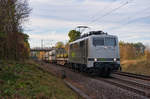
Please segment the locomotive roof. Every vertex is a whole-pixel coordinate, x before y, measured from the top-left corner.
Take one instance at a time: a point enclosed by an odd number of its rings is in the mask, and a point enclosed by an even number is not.
[[[68,44],[73,44],[87,39],[90,37],[116,37],[114,38],[118,37],[114,35],[102,34],[100,35],[90,35],[76,40]]]

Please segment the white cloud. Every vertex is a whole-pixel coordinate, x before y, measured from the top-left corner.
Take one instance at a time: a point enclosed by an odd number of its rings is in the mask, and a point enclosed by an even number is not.
[[[149,30],[150,22],[150,18],[145,16],[149,16],[150,9],[149,4],[150,6],[150,0],[134,0],[130,3],[114,12],[102,18],[101,17],[112,10],[118,7],[127,1],[131,1],[129,0],[78,0],[30,0],[30,4],[33,8],[33,12],[31,16],[30,24],[26,25],[31,31],[30,30],[28,34],[29,34],[31,39],[50,39],[57,41],[61,40],[64,41],[69,38],[67,38],[67,34],[69,30],[73,29],[78,25],[88,25],[93,27],[91,28],[98,30],[102,30],[111,34],[119,35],[119,39],[129,42],[131,42],[140,41],[145,43],[149,42],[148,38],[150,38],[150,28]],[[94,22],[90,22],[95,19],[97,20]]]
[[[30,24],[33,26],[35,26],[43,28],[51,28],[55,29],[62,28],[66,27],[71,28],[75,27],[77,24],[83,24],[80,22],[75,22],[63,20],[56,19],[58,20],[54,19],[50,19],[38,18],[34,18],[32,19],[31,20],[32,23]]]
[[[67,34],[53,32],[49,32],[49,33],[40,34],[36,34],[32,33],[29,34],[30,38],[29,42],[31,43],[31,47],[41,47],[41,41],[42,39],[44,43],[44,47],[47,47],[54,46],[56,42],[60,41],[66,43],[68,41],[68,37]]]
[[[49,40],[53,40],[57,41],[62,40],[63,41],[68,40],[68,38],[66,34],[60,33],[59,34],[55,32],[52,32],[48,33],[44,33],[43,35],[41,34],[32,34],[34,33],[29,34],[31,39],[40,39],[43,40],[41,39]]]

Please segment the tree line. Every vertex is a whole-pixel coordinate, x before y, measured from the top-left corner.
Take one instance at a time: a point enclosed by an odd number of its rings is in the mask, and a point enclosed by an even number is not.
[[[143,59],[150,60],[150,51],[149,47],[139,42],[140,43],[126,43],[121,41],[119,42],[120,50],[120,56],[122,60],[126,60],[137,59]]]
[[[28,35],[23,33],[23,26],[22,26],[25,21],[27,21],[28,18],[31,11],[31,9],[29,8],[27,0],[0,0],[0,60],[5,60],[7,59],[12,60],[16,60],[25,59],[29,57],[30,46],[29,45],[28,41],[29,37]]]

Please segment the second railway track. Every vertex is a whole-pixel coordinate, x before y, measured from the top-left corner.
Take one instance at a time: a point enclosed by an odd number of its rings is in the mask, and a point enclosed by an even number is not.
[[[102,80],[106,82],[119,87],[130,91],[144,96],[149,97],[150,97],[150,77],[148,76],[135,74],[123,72],[116,72],[112,74],[111,77],[112,78],[103,79],[105,78],[99,78],[97,79]]]
[[[136,86],[136,87],[129,84],[123,82],[117,79],[111,78],[113,79],[109,79],[99,78],[97,79],[100,80],[110,84],[118,87],[124,89],[135,93],[143,96],[150,97],[150,90],[145,89],[147,90],[145,90]]]
[[[124,72],[117,72],[113,73],[116,74],[130,77],[144,80],[149,81],[150,81],[150,76],[142,75],[130,73]]]

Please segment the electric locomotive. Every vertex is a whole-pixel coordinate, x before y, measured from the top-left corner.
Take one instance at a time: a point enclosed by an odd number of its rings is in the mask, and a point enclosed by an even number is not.
[[[120,57],[119,50],[118,37],[113,35],[108,35],[108,34],[101,31],[92,31],[87,34],[83,35],[82,37],[75,41],[70,43],[69,45],[68,58],[68,63],[70,63],[73,69],[78,69],[76,70],[87,72],[91,74],[98,74],[106,76],[108,76],[114,71],[115,71],[119,70],[120,66]]]

